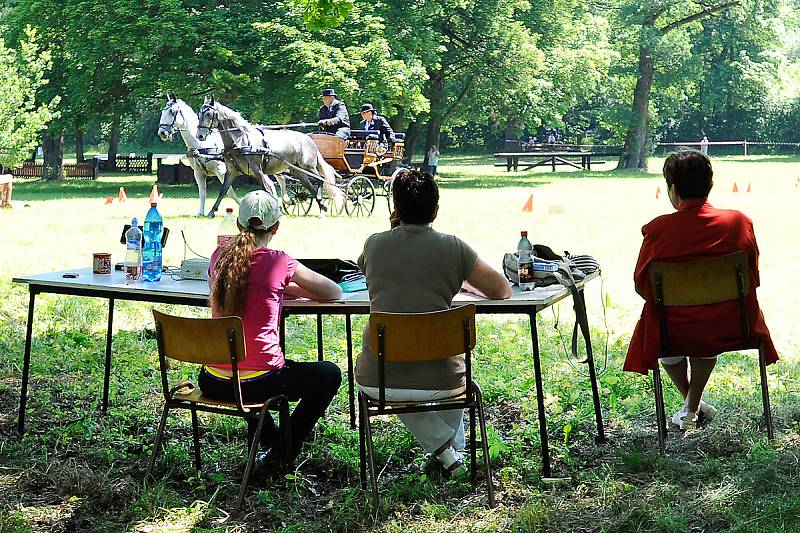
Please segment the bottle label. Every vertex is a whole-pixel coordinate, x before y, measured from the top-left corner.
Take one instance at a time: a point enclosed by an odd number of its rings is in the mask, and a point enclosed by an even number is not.
[[[125,265],[125,279],[131,281],[136,281],[141,280],[142,276],[142,267],[138,265]]]
[[[519,281],[520,285],[530,283],[530,284],[534,283],[533,264],[532,262],[520,262],[518,265],[518,273]]]

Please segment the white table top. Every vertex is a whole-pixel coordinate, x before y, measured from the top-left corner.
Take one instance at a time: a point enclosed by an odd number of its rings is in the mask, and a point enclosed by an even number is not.
[[[146,296],[170,296],[196,298],[199,305],[204,305],[209,295],[209,288],[206,281],[190,280],[175,280],[168,275],[163,275],[161,281],[153,283],[141,281],[126,283],[123,271],[113,271],[109,275],[93,274],[91,267],[70,270],[14,277],[13,282],[34,285],[46,292],[47,288],[89,290],[100,292],[99,296],[104,296],[125,299],[126,295]],[[494,308],[528,306],[546,307],[569,295],[569,290],[560,284],[547,287],[538,287],[532,291],[521,291],[518,286],[512,286],[512,297],[505,300],[489,300],[467,292],[461,292],[455,296],[454,303],[474,303],[480,307],[490,307]],[[369,305],[369,291],[359,291],[345,294],[339,301],[321,302],[305,299],[286,299],[283,304],[287,308],[357,306],[361,307]],[[582,286],[598,275],[593,274],[577,285]],[[77,278],[63,277],[69,273],[78,274]]]

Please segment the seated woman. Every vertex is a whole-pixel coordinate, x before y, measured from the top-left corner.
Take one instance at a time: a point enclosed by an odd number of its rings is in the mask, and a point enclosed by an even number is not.
[[[268,247],[279,229],[281,212],[279,199],[262,190],[247,193],[241,201],[237,223],[241,233],[216,250],[211,257],[209,269],[210,299],[213,317],[237,315],[242,318],[247,353],[245,359],[238,365],[242,397],[245,402],[261,402],[276,394],[285,394],[290,401],[299,401],[291,416],[293,454],[298,454],[303,443],[336,394],[341,382],[341,372],[333,362],[296,362],[285,359],[279,343],[279,325],[284,294],[327,300],[340,298],[342,293],[337,284],[305,267],[284,252]],[[221,400],[233,401],[230,364],[202,368],[199,377],[199,385],[204,395]],[[277,432],[268,414],[260,442],[270,447]]]
[[[664,163],[663,171],[670,200],[677,212],[655,218],[641,229],[644,237],[634,275],[635,289],[645,300],[641,318],[637,324],[628,349],[624,370],[646,374],[651,369],[656,369],[661,351],[658,313],[649,289],[648,268],[651,261],[688,261],[729,254],[741,251],[747,255],[753,288],[759,285],[758,250],[751,220],[740,211],[716,209],[706,200],[713,184],[713,171],[709,158],[697,150],[683,150],[669,156]],[[717,410],[702,400],[702,394],[715,365],[717,355],[729,349],[742,336],[738,303],[732,301],[700,306],[670,308],[668,319],[672,352],[686,356],[662,358],[661,362],[685,400],[684,406],[671,419],[682,430],[694,429],[700,421],[711,421]],[[756,299],[756,292],[752,290],[746,300],[753,340],[765,341],[767,364],[775,362],[778,356]],[[688,374],[687,356],[691,366],[691,379]]]
[[[430,227],[438,213],[438,187],[431,174],[413,170],[405,170],[397,175],[393,182],[394,211],[391,216],[391,229],[368,237],[358,262],[366,277],[369,290],[371,311],[408,313],[427,312],[449,309],[456,294],[463,288],[492,299],[510,298],[511,289],[507,280],[478,257],[475,251],[456,236],[439,233]],[[443,360],[409,363],[386,362],[386,398],[390,401],[437,399],[449,397],[463,392],[465,385],[465,369],[463,356]],[[464,449],[463,409],[399,415],[400,419],[414,435],[426,451],[435,455],[448,472],[456,469],[462,462],[460,451]],[[356,379],[361,390],[370,397],[378,397],[378,362],[370,347],[369,328],[364,333],[363,350],[356,363]]]

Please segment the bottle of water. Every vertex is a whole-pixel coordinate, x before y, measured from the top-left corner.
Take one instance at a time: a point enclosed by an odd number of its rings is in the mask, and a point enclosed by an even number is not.
[[[126,252],[124,264],[125,268],[125,277],[126,281],[139,281],[142,277],[142,232],[138,226],[138,220],[134,217],[131,222],[131,227],[125,232],[126,246]]]
[[[226,214],[218,230],[217,245],[219,247],[223,246],[239,233],[238,227],[236,221],[236,217],[234,216],[232,208],[226,208]]]
[[[519,286],[522,291],[534,290],[533,250],[533,246],[527,237],[527,231],[521,231],[521,238],[517,246],[518,256],[518,268]]]
[[[145,218],[144,225],[143,272],[143,280],[147,282],[156,282],[160,281],[162,272],[162,250],[161,241],[163,230],[163,220],[157,209],[157,203],[151,203],[151,207]]]

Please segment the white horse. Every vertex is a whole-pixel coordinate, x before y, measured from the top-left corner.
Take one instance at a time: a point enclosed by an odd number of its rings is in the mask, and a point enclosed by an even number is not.
[[[249,123],[239,113],[207,97],[198,115],[199,124],[196,135],[201,141],[209,137],[214,129],[218,130],[223,140],[225,159],[229,174],[256,176],[262,183],[265,190],[275,193],[275,189],[269,176],[274,176],[279,184],[283,201],[289,201],[283,173],[287,171],[315,196],[322,217],[328,210],[322,202],[322,190],[330,197],[336,211],[344,202],[344,195],[336,186],[337,173],[324,159],[313,140],[305,134],[290,130],[275,130],[260,128]]]
[[[213,133],[202,141],[196,138],[196,134],[198,123],[196,114],[192,108],[173,93],[168,93],[166,104],[162,111],[159,125],[158,134],[161,140],[165,141],[172,138],[175,132],[179,131],[187,149],[187,156],[190,166],[193,170],[199,193],[199,209],[196,217],[204,217],[208,177],[215,177],[220,181],[221,186],[217,200],[208,214],[208,218],[213,218],[226,192],[238,204],[239,200],[229,181],[226,188],[225,178],[227,171],[222,155],[224,145],[220,133]]]

